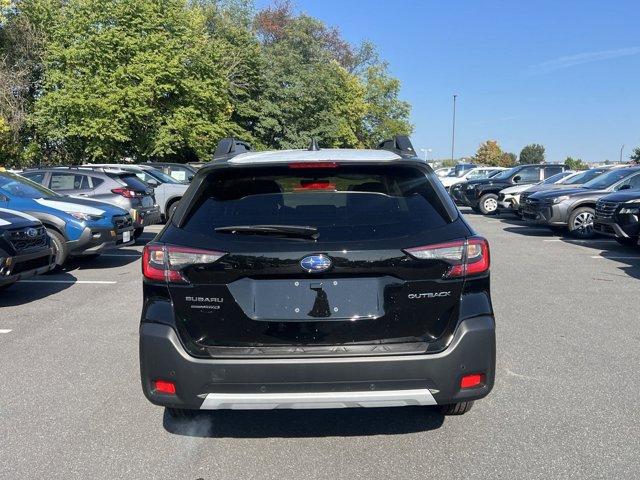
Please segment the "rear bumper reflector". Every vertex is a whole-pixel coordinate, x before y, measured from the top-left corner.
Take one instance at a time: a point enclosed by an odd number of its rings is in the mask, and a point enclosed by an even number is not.
[[[209,393],[199,409],[204,410],[228,409],[239,410],[305,409],[324,409],[366,407],[388,407],[435,405],[438,404],[428,389],[416,389],[412,390],[367,391],[353,392],[319,392],[285,393],[248,394],[236,393]]]

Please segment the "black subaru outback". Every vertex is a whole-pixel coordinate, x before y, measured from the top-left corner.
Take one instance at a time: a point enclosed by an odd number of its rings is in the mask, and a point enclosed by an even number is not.
[[[239,142],[229,142],[227,154],[200,169],[170,222],[143,251],[144,300],[140,332],[141,383],[146,397],[178,418],[192,414],[195,410],[230,409],[322,408],[438,405],[448,414],[462,414],[493,388],[495,365],[495,326],[489,286],[489,245],[464,220],[429,166],[415,158],[409,139],[399,137],[376,150],[319,149],[238,153]]]

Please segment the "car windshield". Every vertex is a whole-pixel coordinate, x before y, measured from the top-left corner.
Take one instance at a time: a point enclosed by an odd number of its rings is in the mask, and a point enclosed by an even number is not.
[[[564,182],[567,185],[580,185],[585,183],[603,174],[606,170],[598,169],[591,169],[587,170]]]
[[[583,184],[583,188],[598,190],[606,189],[630,175],[639,171],[639,169],[625,168],[620,168],[603,174],[592,180]]]
[[[24,198],[31,198],[36,199],[50,197],[60,197],[60,195],[51,190],[48,189],[39,184],[19,175],[8,172],[4,172],[0,174],[0,191],[9,195]]]
[[[135,172],[138,177],[148,184],[149,179],[154,179],[158,182],[162,183],[179,184],[177,180],[161,171],[153,169],[154,170],[148,169],[150,170],[141,170]]]
[[[516,170],[516,168],[512,168],[500,172],[500,173],[490,178],[499,180],[508,179]]]
[[[542,184],[553,184],[566,177],[567,176],[572,174],[574,172],[566,171],[551,176],[543,181]]]

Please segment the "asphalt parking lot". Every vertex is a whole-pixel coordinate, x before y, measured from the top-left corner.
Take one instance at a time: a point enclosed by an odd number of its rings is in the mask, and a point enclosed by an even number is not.
[[[638,398],[640,358],[640,251],[621,247],[607,238],[584,242],[553,236],[544,228],[530,228],[514,219],[489,218],[468,213],[471,224],[492,243],[492,291],[497,320],[498,348],[497,378],[494,391],[464,416],[444,418],[434,410],[414,408],[320,411],[222,412],[201,415],[195,422],[177,423],[146,401],[139,386],[137,335],[141,299],[140,244],[72,266],[68,271],[23,282],[2,293],[0,316],[0,479],[182,479],[255,478],[263,479],[346,478],[636,478],[640,463],[640,412]],[[154,234],[145,232],[143,241]]]

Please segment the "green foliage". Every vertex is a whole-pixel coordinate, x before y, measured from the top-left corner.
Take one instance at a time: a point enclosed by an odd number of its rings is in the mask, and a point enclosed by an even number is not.
[[[19,0],[9,6],[9,0],[0,0],[0,117],[2,121],[0,163],[18,165],[45,163],[162,159],[207,160],[220,137],[232,135],[252,142],[257,148],[287,148],[304,146],[315,136],[323,146],[340,147],[371,146],[392,135],[411,133],[410,106],[399,98],[400,82],[391,76],[370,42],[354,46],[343,39],[339,31],[308,15],[298,15],[287,2],[256,12],[252,0]]]
[[[575,159],[571,157],[567,157],[565,160],[564,164],[568,169],[575,170],[585,170],[589,168],[589,165],[584,162],[580,159]]]
[[[640,164],[640,147],[636,147],[633,151],[630,157],[629,157],[632,162],[638,164]]]
[[[497,141],[493,140],[487,140],[480,145],[474,158],[474,162],[481,165],[494,166],[501,166],[504,159],[504,154]]]
[[[545,149],[543,145],[537,144],[530,144],[523,148],[520,154],[520,164],[537,164],[544,163],[545,159]]]
[[[38,101],[31,119],[42,143],[59,144],[61,152],[70,162],[93,161],[117,161],[125,156],[138,160],[179,156],[205,157],[214,147],[217,139],[229,132],[229,105],[225,80],[216,66],[218,54],[205,32],[204,19],[199,10],[186,8],[182,0],[117,0],[109,2],[98,0],[71,0],[66,7],[65,14],[54,30],[47,48],[47,58],[42,97]]]

